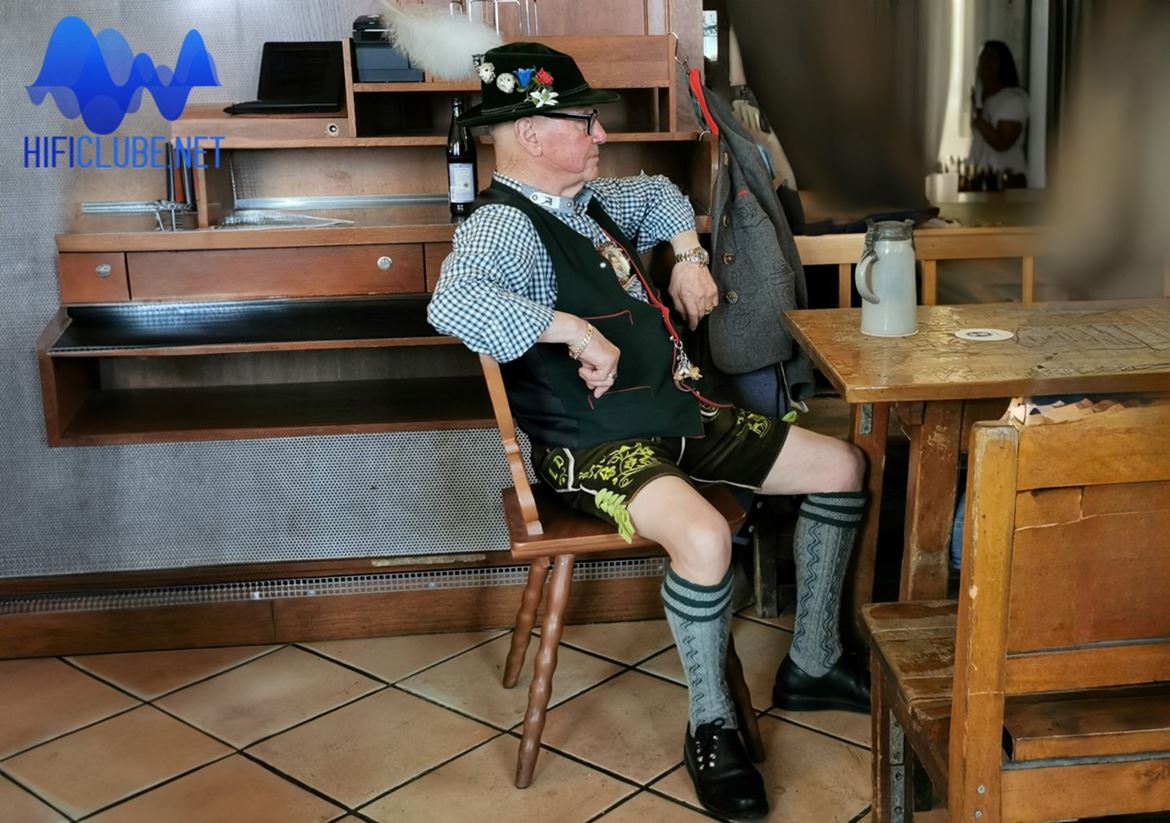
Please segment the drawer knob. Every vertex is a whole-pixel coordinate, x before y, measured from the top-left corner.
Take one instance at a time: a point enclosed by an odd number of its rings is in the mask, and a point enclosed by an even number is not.
[[[391,269],[393,265],[393,261],[391,257],[387,256],[382,256],[377,259],[377,267],[382,271],[387,271]]]
[[[112,272],[112,268],[110,264],[106,263],[102,263],[95,267],[95,272],[98,277],[104,278],[109,277]]]

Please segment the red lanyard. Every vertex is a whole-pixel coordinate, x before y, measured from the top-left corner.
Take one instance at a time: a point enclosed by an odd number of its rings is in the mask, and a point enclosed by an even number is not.
[[[695,389],[678,376],[680,367],[679,355],[681,355],[686,364],[692,363],[687,356],[680,336],[675,329],[670,318],[670,309],[656,295],[634,259],[627,253],[624,246],[616,241],[605,229],[599,226],[599,230],[620,250],[640,282],[647,297],[647,301],[659,311],[664,325],[673,343],[672,360],[670,367],[670,372],[677,386],[693,395],[701,404],[716,408],[731,408],[733,404],[719,403],[704,397]]]

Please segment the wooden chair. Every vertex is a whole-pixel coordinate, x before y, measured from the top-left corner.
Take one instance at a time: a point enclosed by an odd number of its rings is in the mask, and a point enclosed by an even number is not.
[[[871,604],[863,611],[872,639],[874,820],[884,821],[912,819],[915,763],[924,768],[956,821],[1033,821],[1170,810],[1170,507],[1170,400],[1163,398],[1066,422],[1023,426],[1011,422],[978,423],[973,432],[960,600]]]
[[[503,490],[503,506],[513,559],[530,562],[528,577],[517,616],[503,679],[504,688],[514,688],[525,658],[550,565],[552,569],[547,603],[529,693],[517,763],[515,786],[523,789],[530,784],[537,760],[570,590],[576,555],[636,549],[661,552],[659,545],[637,536],[628,545],[611,526],[600,520],[568,508],[542,485],[530,485],[498,363],[490,357],[481,354],[481,364],[514,486]],[[727,680],[750,756],[757,762],[764,761],[764,751],[741,664],[729,639],[727,662]],[[731,493],[720,485],[701,490],[705,498],[721,512],[733,530],[745,517]]]

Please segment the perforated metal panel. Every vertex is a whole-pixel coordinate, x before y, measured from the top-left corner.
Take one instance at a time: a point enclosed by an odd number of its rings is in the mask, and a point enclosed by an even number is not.
[[[147,51],[159,62],[173,64],[185,32],[197,27],[216,63],[222,88],[195,90],[191,103],[253,99],[262,41],[338,39],[349,35],[353,19],[374,9],[367,0],[247,0],[124,2],[19,3],[4,0],[0,47],[0,193],[0,473],[0,577],[11,577],[349,556],[403,555],[504,549],[506,544],[497,491],[508,481],[497,433],[489,430],[178,444],[50,449],[46,447],[34,343],[58,305],[53,235],[73,228],[79,201],[162,197],[162,172],[23,168],[23,142],[25,135],[81,135],[84,126],[61,116],[51,101],[35,107],[23,88],[36,77],[50,33],[62,15],[80,15],[94,31],[116,27],[136,50]],[[147,94],[141,112],[128,117],[117,134],[168,134],[168,128]]]
[[[441,570],[220,584],[180,587],[152,588],[87,595],[49,595],[0,598],[0,614],[20,614],[103,611],[124,609],[295,598],[374,594],[380,593],[525,585],[528,568],[525,564],[461,570]],[[573,581],[582,581],[662,577],[665,572],[665,558],[657,557],[605,560],[581,560],[574,566]]]

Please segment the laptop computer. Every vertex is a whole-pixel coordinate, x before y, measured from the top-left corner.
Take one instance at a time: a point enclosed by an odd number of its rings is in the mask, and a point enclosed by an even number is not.
[[[336,112],[341,109],[344,91],[344,78],[342,45],[340,41],[326,42],[267,42],[263,44],[257,100],[233,104],[224,109],[227,114],[279,114],[325,112]]]

